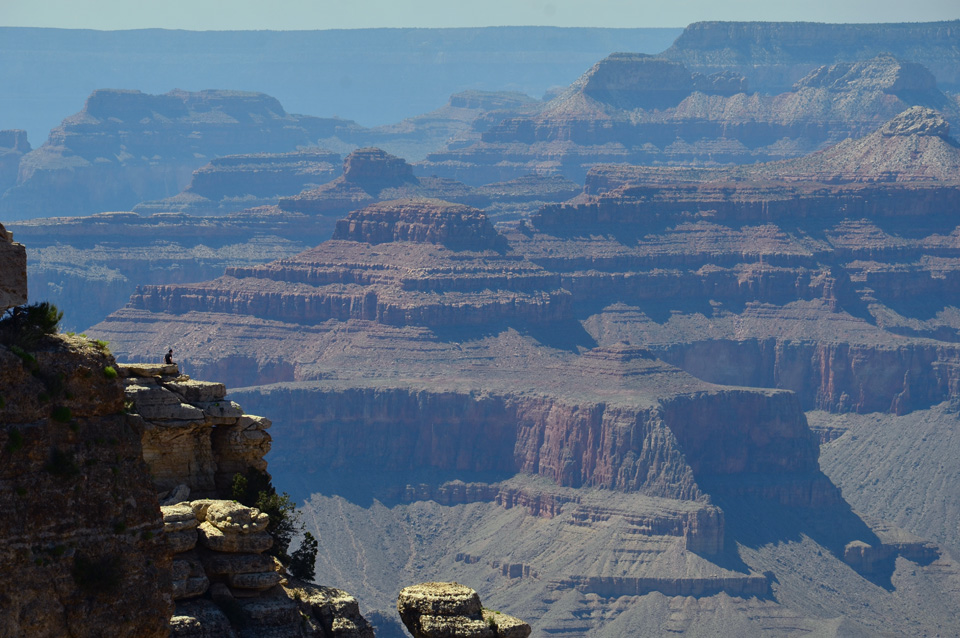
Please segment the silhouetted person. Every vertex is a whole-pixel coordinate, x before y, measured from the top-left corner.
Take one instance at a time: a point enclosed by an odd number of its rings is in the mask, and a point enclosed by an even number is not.
[[[173,350],[171,349],[170,348],[164,358],[164,363],[168,365],[170,365],[174,363],[173,358]]]

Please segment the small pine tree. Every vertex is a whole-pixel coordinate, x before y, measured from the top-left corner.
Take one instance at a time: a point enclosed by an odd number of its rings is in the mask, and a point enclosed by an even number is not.
[[[26,350],[33,350],[44,336],[57,334],[63,314],[56,306],[48,302],[40,302],[34,304],[12,308],[6,314],[0,321],[0,343],[8,346],[16,346]]]
[[[318,551],[318,541],[310,532],[306,532],[302,541],[298,549],[294,551],[291,557],[289,568],[293,576],[301,580],[312,582],[315,576],[315,564]]]
[[[244,505],[256,508],[269,516],[267,531],[273,538],[274,543],[267,553],[276,557],[285,565],[289,565],[291,558],[287,551],[293,537],[303,530],[300,515],[296,510],[296,504],[287,493],[277,494],[267,474],[252,470],[245,475],[235,474],[231,487],[231,494],[233,499]]]

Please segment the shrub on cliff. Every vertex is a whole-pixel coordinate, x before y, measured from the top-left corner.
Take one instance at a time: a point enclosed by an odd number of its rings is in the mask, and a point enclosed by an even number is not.
[[[28,350],[35,348],[44,336],[56,334],[63,314],[56,306],[48,302],[41,302],[17,307],[9,309],[0,320],[0,343],[9,347],[13,346]]]
[[[269,476],[262,472],[251,470],[246,475],[236,474],[232,486],[232,498],[245,506],[255,507],[268,515],[270,521],[267,530],[275,542],[268,553],[278,558],[284,566],[290,566],[293,559],[288,551],[292,538],[304,529],[296,508],[296,504],[287,493],[278,494],[270,481]],[[305,560],[306,554],[300,554],[300,560]]]
[[[289,569],[293,576],[299,579],[312,582],[315,576],[315,564],[318,551],[318,542],[314,536],[309,532],[305,532],[304,537],[299,548],[292,553]]]

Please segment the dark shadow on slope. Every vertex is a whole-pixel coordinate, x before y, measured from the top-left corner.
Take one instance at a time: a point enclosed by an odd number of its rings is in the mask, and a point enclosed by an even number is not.
[[[309,459],[300,460],[290,459],[271,459],[270,466],[273,482],[279,491],[286,491],[298,503],[306,503],[313,495],[338,496],[365,509],[377,501],[389,507],[421,500],[433,500],[441,504],[458,504],[462,502],[485,502],[493,499],[468,497],[449,499],[441,495],[439,487],[455,483],[487,485],[504,481],[514,476],[516,471],[483,471],[445,470],[433,468],[418,468],[414,470],[377,470],[375,460],[355,459],[355,469],[332,468],[320,469],[311,466]]]
[[[530,336],[544,346],[555,349],[577,353],[583,348],[592,350],[597,344],[593,338],[576,319],[571,319],[546,323],[498,322],[479,325],[460,325],[431,327],[431,330],[440,342],[457,343],[493,338],[511,329],[522,335]]]
[[[874,531],[842,500],[833,505],[818,507],[787,506],[771,499],[745,494],[740,490],[752,479],[712,479],[708,477],[698,482],[710,494],[715,504],[725,510],[726,542],[724,554],[717,562],[728,561],[737,544],[752,548],[783,543],[799,542],[806,536],[826,549],[838,559],[847,563],[865,579],[891,592],[894,588],[891,579],[895,567],[896,551],[892,551],[887,559],[875,561],[867,568],[844,561],[846,548],[857,540],[873,548],[881,548],[881,541]],[[766,481],[757,476],[754,480],[758,485]],[[824,475],[819,474],[823,481],[829,482]]]
[[[538,341],[541,345],[560,350],[577,353],[582,349],[590,350],[597,347],[597,341],[588,333],[580,322],[574,319],[548,324],[534,325],[527,328],[523,333],[529,335]]]

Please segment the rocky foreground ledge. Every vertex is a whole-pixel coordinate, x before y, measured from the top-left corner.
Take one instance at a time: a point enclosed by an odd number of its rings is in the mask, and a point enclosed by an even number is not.
[[[527,638],[531,632],[530,625],[517,618],[482,607],[478,594],[475,590],[454,582],[428,582],[404,588],[398,596],[397,609],[404,624],[414,638]]]

